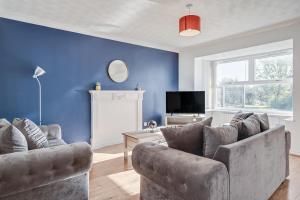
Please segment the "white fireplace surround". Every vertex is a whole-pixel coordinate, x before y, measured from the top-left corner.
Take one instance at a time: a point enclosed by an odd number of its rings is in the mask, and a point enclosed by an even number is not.
[[[110,145],[122,143],[122,137],[121,133],[131,131],[142,130],[142,107],[143,95],[144,91],[124,90],[102,90],[98,91],[94,90],[90,90],[91,98],[91,144],[93,149],[95,149]]]

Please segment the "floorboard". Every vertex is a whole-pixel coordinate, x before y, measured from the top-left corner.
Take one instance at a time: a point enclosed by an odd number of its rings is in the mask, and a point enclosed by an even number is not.
[[[122,144],[107,147],[94,151],[93,165],[90,174],[90,200],[135,200],[139,199],[139,175],[133,170],[130,159],[128,162],[124,163],[122,147]],[[300,157],[294,156],[290,156],[290,175],[287,179],[276,191],[269,200],[300,200]]]

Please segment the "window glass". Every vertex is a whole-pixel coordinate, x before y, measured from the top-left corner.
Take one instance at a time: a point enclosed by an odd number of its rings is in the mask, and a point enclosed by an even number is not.
[[[224,104],[223,102],[224,107],[234,107],[239,108],[244,107],[244,86],[224,86]]]
[[[247,81],[248,79],[248,60],[241,60],[243,61],[238,61],[222,63],[218,63],[216,69],[217,84],[231,83],[234,82],[243,81]]]
[[[289,78],[292,78],[293,74],[293,58],[292,54],[286,54],[288,55],[283,55],[271,57],[256,59],[255,60],[255,80],[285,80]]]
[[[287,83],[283,84],[274,84],[252,85],[246,85],[245,88],[245,108],[262,109],[275,110],[292,111],[292,83]]]
[[[217,107],[234,108],[239,108],[256,109],[254,110],[260,109],[269,110],[288,111],[292,111],[293,106],[292,103],[292,92],[293,88],[292,83],[273,83],[269,84],[247,85],[233,86],[229,86],[219,87],[217,90]]]
[[[216,102],[216,106],[219,107],[224,107],[223,100],[223,87],[217,87],[216,92],[216,98],[217,96]]]

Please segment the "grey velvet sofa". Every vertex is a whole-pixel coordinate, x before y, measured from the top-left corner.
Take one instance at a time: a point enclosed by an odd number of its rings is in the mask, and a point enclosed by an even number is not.
[[[220,146],[212,159],[207,158],[194,155],[152,143],[143,143],[136,146],[133,151],[132,158],[132,163],[134,168],[141,176],[141,180],[140,199],[145,200],[248,200],[267,200],[287,177],[289,173],[289,165],[290,133],[285,131],[284,125],[266,131],[229,145]]]
[[[87,143],[83,142],[71,144],[66,144],[61,138],[61,128],[57,125],[41,126],[41,128],[47,136],[49,143],[49,148],[38,149],[25,152],[20,152],[0,155],[0,200],[84,200],[88,199],[88,172],[91,166],[92,158],[92,152],[90,147]]]

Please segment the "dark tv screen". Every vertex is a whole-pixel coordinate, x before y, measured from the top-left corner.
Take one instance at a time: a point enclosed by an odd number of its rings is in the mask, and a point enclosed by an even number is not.
[[[191,113],[204,114],[205,112],[205,92],[203,91],[182,91],[178,92],[166,92],[166,113]]]

